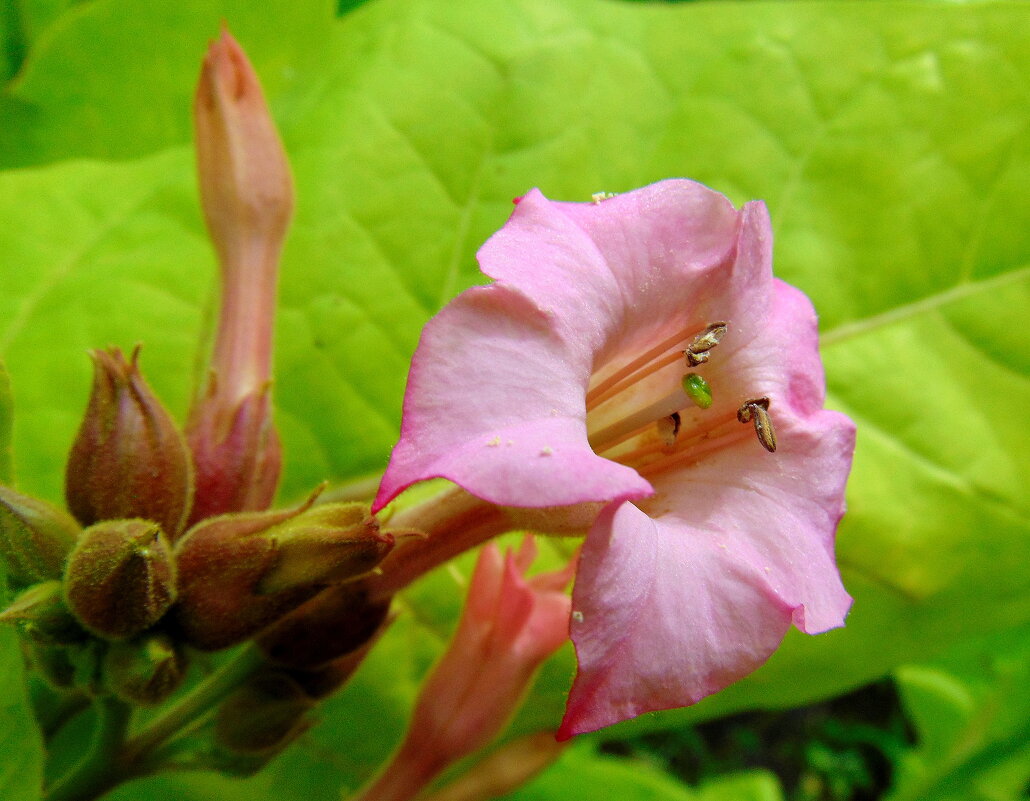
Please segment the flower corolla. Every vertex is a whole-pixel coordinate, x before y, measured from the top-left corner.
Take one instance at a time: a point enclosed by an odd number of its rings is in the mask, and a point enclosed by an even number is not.
[[[491,504],[538,511],[525,524],[541,531],[567,529],[580,512],[589,527],[577,571],[570,626],[579,665],[559,735],[561,739],[650,711],[689,705],[757,669],[777,647],[791,624],[810,635],[841,625],[851,604],[834,561],[834,541],[854,446],[854,425],[843,414],[823,409],[825,389],[813,306],[800,291],[772,277],[772,230],[765,204],[751,201],[738,210],[722,195],[689,180],[667,180],[632,192],[583,203],[552,202],[535,189],[520,199],[508,223],[479,250],[480,267],[495,282],[465,291],[427,324],[411,366],[401,433],[373,508],[379,509],[416,481],[442,476]]]

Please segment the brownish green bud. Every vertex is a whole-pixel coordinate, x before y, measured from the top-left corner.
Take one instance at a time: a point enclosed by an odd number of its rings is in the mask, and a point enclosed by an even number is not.
[[[263,535],[277,525],[296,517],[310,507],[318,493],[291,510],[232,514],[207,519],[190,529],[178,542],[175,549],[179,575],[179,599],[172,613],[177,630],[186,642],[203,650],[217,650],[242,642],[313,595],[318,587],[303,587],[272,594],[262,594],[257,587],[262,579],[277,563],[278,555],[274,539]]]
[[[247,639],[305,601],[327,585],[349,580],[368,572],[388,553],[395,539],[379,531],[377,523],[364,504],[331,504],[312,506],[317,493],[299,507],[283,512],[246,513],[221,516],[197,523],[176,545],[180,594],[174,619],[187,642],[205,650],[219,649]]]
[[[65,489],[68,508],[84,526],[110,519],[143,518],[156,521],[173,540],[183,530],[191,507],[193,488],[192,465],[184,437],[144,380],[138,366],[138,346],[127,361],[118,348],[91,353],[95,366],[93,387],[87,410],[70,454],[66,474]]]
[[[317,701],[327,698],[343,686],[358,669],[385,628],[385,624],[377,630],[376,634],[365,643],[349,653],[339,657],[318,668],[308,670],[297,668],[292,669],[284,668],[284,672],[302,687],[305,693],[311,698]]]
[[[187,663],[184,651],[175,644],[170,637],[161,633],[149,633],[133,640],[111,643],[106,652],[103,662],[103,672],[106,685],[113,693],[123,700],[144,706],[153,706],[162,702],[180,686],[185,676]]]
[[[72,517],[65,512],[41,500],[20,493],[0,484],[0,552],[6,565],[9,577],[19,584],[25,585],[62,577],[66,557],[73,547],[81,528]]]
[[[68,561],[64,585],[66,601],[83,626],[99,636],[108,639],[127,639],[147,629],[162,617],[176,599],[176,571],[170,543],[158,524],[148,520],[106,520],[84,530]]]
[[[274,541],[277,554],[276,563],[262,578],[258,586],[259,593],[272,593],[295,587],[341,583],[369,572],[384,559],[394,545],[394,537],[380,531],[377,520],[370,513],[368,503],[328,503],[312,507],[298,516],[268,530],[262,535]]]
[[[356,651],[374,638],[388,616],[389,601],[370,602],[360,581],[327,588],[262,633],[256,642],[270,662],[285,667],[311,671],[317,671],[343,656]]]
[[[21,593],[0,615],[0,622],[15,625],[22,635],[31,640],[49,645],[74,643],[84,641],[88,636],[64,601],[62,583],[56,579],[32,586]]]
[[[268,669],[257,673],[228,697],[215,712],[214,741],[222,749],[239,755],[267,755],[277,753],[311,725],[306,716],[315,704],[297,683],[280,671]]]

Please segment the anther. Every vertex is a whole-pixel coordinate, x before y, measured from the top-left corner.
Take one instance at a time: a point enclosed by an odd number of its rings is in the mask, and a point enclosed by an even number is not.
[[[657,421],[657,425],[658,433],[665,446],[670,447],[674,445],[681,426],[681,418],[679,412],[673,412],[672,414]]]
[[[776,441],[774,429],[768,411],[770,403],[768,396],[745,401],[737,411],[737,418],[742,423],[753,422],[754,427],[759,441],[768,452],[776,452]]]
[[[717,345],[728,330],[728,323],[720,321],[708,325],[704,330],[697,335],[684,351],[684,355],[689,366],[697,366],[708,361],[711,350]]]
[[[707,382],[699,375],[695,373],[687,373],[682,380],[682,388],[686,395],[700,408],[705,409],[711,407],[713,399],[711,389]]]

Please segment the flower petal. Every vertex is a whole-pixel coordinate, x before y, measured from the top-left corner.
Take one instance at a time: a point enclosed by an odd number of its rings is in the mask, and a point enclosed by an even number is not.
[[[484,500],[501,505],[540,507],[644,497],[652,492],[649,484],[632,469],[594,455],[586,439],[584,395],[589,369],[587,354],[575,352],[555,333],[547,316],[515,289],[499,284],[465,291],[427,324],[412,364],[406,396],[401,437],[382,482],[372,511],[377,511],[410,484],[436,476],[449,479]]]
[[[598,518],[583,549],[573,599],[572,633],[579,665],[558,739],[594,730],[646,712],[689,705],[739,679],[759,666],[776,648],[790,624],[791,610],[760,582],[755,582],[751,568],[712,536],[694,537],[677,522],[654,520],[630,503],[608,505]]]
[[[448,478],[480,498],[497,504],[533,508],[646,497],[652,488],[632,470],[594,455],[587,441],[585,391],[592,377],[611,356],[649,347],[655,338],[702,327],[730,311],[739,320],[764,316],[771,273],[770,229],[763,203],[750,203],[738,214],[723,196],[694,182],[672,179],[595,204],[553,203],[535,189],[521,199],[509,222],[482,247],[478,255],[484,272],[498,281],[463,293],[427,325],[414,359],[405,400],[402,433],[372,509],[377,511],[409,485],[433,477]],[[750,325],[729,336],[744,341]]]

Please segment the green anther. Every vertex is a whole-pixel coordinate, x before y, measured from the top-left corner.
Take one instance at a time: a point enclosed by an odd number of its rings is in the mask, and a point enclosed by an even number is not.
[[[689,373],[684,376],[682,380],[682,387],[684,391],[697,406],[703,409],[709,408],[713,402],[711,389],[707,382],[699,375],[695,373]]]

